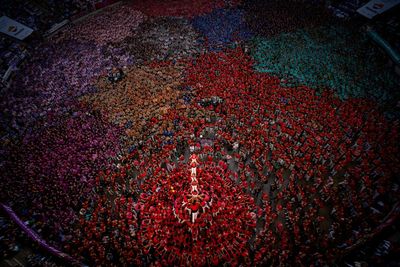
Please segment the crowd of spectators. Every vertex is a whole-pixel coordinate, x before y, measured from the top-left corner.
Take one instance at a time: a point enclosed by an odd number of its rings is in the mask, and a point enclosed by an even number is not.
[[[233,7],[238,5],[243,1],[239,0],[196,0],[198,1],[182,0],[163,1],[157,0],[147,0],[145,1],[132,1],[132,6],[136,9],[141,11],[149,16],[156,17],[165,17],[163,16],[178,17],[191,18],[212,12],[214,9],[228,7]]]
[[[196,30],[203,34],[205,37],[206,45],[210,51],[215,51],[239,42],[248,40],[252,35],[245,21],[244,11],[239,9],[217,9],[210,13],[193,18],[192,23]]]
[[[302,7],[297,1],[286,4],[270,1],[268,17],[274,24],[266,24],[259,18],[260,26],[272,25],[266,33],[254,27],[259,4],[250,2],[238,8],[235,1],[202,1],[177,3],[151,0],[115,6],[64,29],[37,47],[10,90],[0,96],[2,115],[1,163],[0,201],[11,207],[28,226],[51,245],[85,264],[115,266],[144,265],[164,266],[179,265],[292,265],[330,265],[366,240],[376,236],[376,229],[389,222],[398,204],[399,146],[399,125],[396,119],[385,117],[383,107],[373,99],[373,92],[390,89],[393,77],[380,72],[373,79],[370,68],[347,64],[351,54],[364,40],[352,31],[332,39],[332,27],[316,27],[325,23],[321,16],[312,16],[320,6],[300,18],[292,19],[291,5]],[[307,44],[318,48],[319,57],[314,63],[309,60],[296,60],[293,51],[308,50]],[[11,233],[7,230],[9,237],[1,245],[9,256],[16,249],[15,230]],[[379,255],[387,255],[398,249],[396,242],[384,242],[375,252]],[[49,259],[34,255],[29,258],[31,265],[45,265]],[[378,54],[372,52],[368,59],[374,63]],[[278,59],[274,53],[280,53],[287,61]],[[249,42],[250,32],[256,36]],[[348,36],[352,43],[342,41]]]
[[[91,110],[96,110],[106,115],[110,122],[124,129],[127,140],[125,143],[129,150],[137,141],[144,139],[151,131],[156,131],[162,133],[164,129],[162,125],[156,125],[155,127],[149,128],[146,122],[153,118],[158,118],[158,116],[167,113],[169,109],[176,107],[176,102],[181,94],[177,89],[182,83],[182,79],[183,67],[168,66],[148,66],[132,67],[125,70],[125,77],[123,81],[115,84],[111,83],[103,78],[96,84],[100,91],[80,97],[80,100],[83,104],[89,106]]]
[[[380,56],[382,52],[375,49],[374,45],[365,34],[361,33],[359,29],[355,29],[333,24],[325,27],[301,29],[290,34],[284,33],[272,38],[255,38],[253,54],[257,62],[256,69],[262,72],[283,75],[301,84],[305,84],[315,88],[332,88],[343,99],[352,97],[373,99],[381,103],[390,101],[397,94],[398,78],[387,66],[387,58]]]
[[[267,1],[253,0],[243,2],[243,9],[246,10],[246,21],[250,29],[259,36],[263,36],[267,37],[276,35],[282,33],[295,31],[302,28],[312,28],[318,26],[329,24],[334,20],[329,14],[328,10],[325,9],[323,1],[316,3],[312,3],[308,1],[287,1],[271,0]]]
[[[195,57],[206,49],[202,47],[201,43],[204,39],[200,34],[196,32],[194,28],[188,20],[180,18],[162,17],[158,17],[147,20],[141,24],[135,34],[126,38],[120,43],[120,47],[124,47],[127,51],[136,61],[141,63],[150,61],[169,60],[178,60],[190,57]]]

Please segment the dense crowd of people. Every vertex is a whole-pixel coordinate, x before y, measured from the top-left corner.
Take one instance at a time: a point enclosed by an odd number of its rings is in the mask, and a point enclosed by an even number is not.
[[[396,125],[390,126],[377,107],[372,110],[370,101],[356,100],[343,102],[329,91],[318,97],[313,89],[305,87],[282,87],[278,78],[252,72],[252,61],[238,49],[233,51],[210,54],[197,58],[195,64],[187,66],[185,85],[190,88],[181,97],[190,96],[183,109],[172,108],[166,113],[160,113],[147,121],[147,129],[159,124],[157,117],[161,115],[163,122],[171,122],[173,128],[148,132],[144,141],[128,155],[116,163],[116,169],[103,170],[97,178],[96,199],[82,205],[80,223],[74,235],[76,246],[66,246],[74,254],[73,247],[81,247],[76,255],[87,255],[92,263],[125,264],[129,263],[171,265],[176,264],[211,265],[223,262],[253,264],[301,263],[305,265],[329,263],[335,260],[329,255],[339,255],[383,223],[386,216],[397,201],[398,188],[390,186],[398,170],[397,147],[398,132]]]
[[[49,238],[49,243],[54,245],[65,240],[68,233],[68,227],[77,217],[76,211],[79,207],[80,200],[90,195],[94,180],[99,168],[105,167],[110,165],[109,159],[117,156],[120,144],[118,139],[120,130],[111,126],[107,126],[97,114],[86,114],[82,108],[69,117],[61,118],[57,115],[53,118],[47,118],[46,125],[42,125],[41,129],[31,134],[26,134],[22,142],[15,145],[10,145],[6,154],[9,158],[3,161],[2,170],[5,178],[1,184],[3,192],[7,195],[7,203],[11,205],[23,219],[27,221],[29,226],[39,233]],[[15,179],[15,177],[24,177],[24,179]]]
[[[99,80],[97,87],[100,91],[80,97],[80,102],[94,110],[98,110],[108,118],[110,122],[123,128],[127,139],[125,143],[130,149],[137,142],[147,136],[154,131],[161,133],[169,128],[164,124],[156,125],[150,128],[146,122],[168,112],[178,104],[177,100],[182,93],[177,89],[182,83],[182,78],[183,68],[175,66],[145,66],[133,67],[125,70],[125,77],[121,82],[114,84],[104,79]]]
[[[235,9],[217,9],[210,13],[196,17],[192,21],[194,28],[205,36],[206,41],[206,45],[210,51],[218,50],[241,41],[249,40],[252,35],[246,23],[243,10]]]
[[[192,85],[201,85],[203,97],[217,96],[224,99],[223,112],[228,116],[220,121],[227,124],[225,131],[234,135],[225,137],[232,143],[239,143],[248,158],[238,155],[238,167],[242,162],[241,170],[246,170],[246,177],[252,190],[260,193],[265,209],[265,227],[258,239],[259,250],[255,257],[256,262],[265,260],[274,265],[291,259],[293,263],[303,262],[302,255],[317,255],[318,247],[326,251],[332,243],[342,250],[353,243],[369,229],[375,229],[370,224],[379,223],[382,214],[387,212],[396,201],[395,193],[390,185],[398,171],[395,157],[391,159],[387,158],[398,146],[396,141],[398,134],[395,125],[387,125],[388,132],[378,131],[386,119],[366,101],[352,100],[342,103],[328,91],[319,97],[310,89],[303,87],[283,88],[279,86],[279,80],[268,77],[254,77],[252,73],[246,72],[252,66],[238,52],[230,56],[209,56],[202,66],[197,59],[195,68],[198,72],[193,77]],[[384,145],[383,140],[392,140],[390,144]],[[263,196],[260,187],[269,192]],[[233,72],[235,79],[233,85],[230,76]],[[387,166],[380,169],[378,161]],[[324,256],[336,254],[323,252]],[[273,219],[281,219],[281,223]],[[294,254],[300,258],[294,259]]]
[[[178,60],[190,57],[196,57],[200,52],[204,52],[205,50],[200,43],[203,39],[200,34],[197,33],[192,25],[186,19],[166,17],[157,17],[143,22],[133,36],[128,36],[120,45],[120,47],[125,47],[131,57],[135,58],[136,61],[141,63],[149,61],[172,60]]]
[[[286,1],[272,0],[266,1],[251,0],[243,2],[243,7],[246,11],[246,21],[253,32],[259,36],[271,37],[278,34],[291,32],[303,28],[311,28],[328,24],[334,20],[325,7],[323,1]]]
[[[367,90],[366,83],[386,89],[393,81],[370,83],[369,68],[356,74],[344,69],[346,62],[339,50],[350,45],[330,38],[330,28],[315,28],[325,22],[318,16],[305,16],[299,27],[312,27],[305,42],[291,20],[276,20],[283,27],[269,34],[260,33],[248,23],[248,5],[238,10],[236,1],[203,1],[183,2],[180,8],[172,2],[168,7],[158,1],[139,1],[131,5],[115,6],[67,28],[37,47],[30,62],[22,69],[24,73],[0,99],[6,131],[2,139],[0,171],[2,175],[0,201],[11,207],[26,225],[52,246],[84,264],[114,266],[146,265],[159,266],[184,265],[200,266],[224,264],[250,266],[308,265],[319,266],[332,264],[381,232],[398,213],[399,129],[398,120],[385,117],[383,108],[368,93],[359,98],[358,89]],[[320,54],[333,57],[323,62],[323,57],[299,70],[293,60],[281,63],[273,54],[292,51],[283,47],[307,50],[314,37],[330,39],[321,43]],[[6,227],[0,243],[9,258],[17,248],[16,227]],[[375,251],[383,257],[396,249],[398,243],[386,241]],[[46,257],[32,255],[29,259],[30,265],[53,265]],[[349,90],[346,98],[331,83],[325,84],[321,80],[333,81]],[[308,80],[291,74],[297,71],[308,78],[313,76],[315,83],[307,86]],[[361,80],[357,86],[349,86],[344,77]],[[271,11],[270,18],[285,16]],[[281,3],[279,10],[289,7]],[[332,70],[325,64],[335,65]],[[249,41],[252,33],[257,37]],[[278,8],[271,3],[271,10]]]
[[[371,41],[357,29],[352,29],[336,24],[317,28],[301,29],[290,34],[285,33],[271,38],[259,38],[255,40],[253,55],[257,62],[256,67],[258,71],[287,76],[293,85],[294,80],[298,84],[305,84],[315,88],[332,88],[343,99],[351,97],[363,97],[376,100],[381,103],[391,101],[396,93],[397,84],[395,74],[388,70],[386,58],[376,58],[377,51],[373,49]],[[344,45],[350,43],[354,45]]]
[[[144,14],[131,8],[131,7],[124,5],[117,5],[107,8],[107,10],[102,16],[90,15],[83,23],[77,22],[72,29],[68,29],[67,31],[63,31],[60,35],[57,35],[53,38],[55,42],[65,40],[75,40],[93,42],[102,45],[112,42],[119,42],[129,35],[142,23],[145,18]],[[114,25],[118,27],[113,27],[110,35],[110,25]],[[107,20],[109,24],[103,22]]]
[[[191,18],[212,12],[214,9],[228,7],[232,7],[236,6],[242,2],[241,0],[196,0],[198,1],[182,0],[163,1],[155,0],[147,0],[145,1],[133,1],[132,6],[136,9],[141,11],[147,15],[154,17],[165,17],[163,16],[178,17]]]

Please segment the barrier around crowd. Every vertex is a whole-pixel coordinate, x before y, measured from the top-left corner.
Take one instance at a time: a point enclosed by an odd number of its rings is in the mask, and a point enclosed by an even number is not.
[[[400,64],[400,53],[385,40],[375,31],[370,28],[368,28],[367,31],[368,36],[375,42],[385,51],[395,64],[399,66]]]
[[[0,202],[0,205],[2,209],[6,212],[12,221],[17,224],[22,231],[31,239],[35,242],[43,249],[49,253],[65,261],[74,266],[86,266],[67,254],[57,249],[50,245],[44,240],[32,229],[25,224],[18,216],[13,210],[11,207]]]

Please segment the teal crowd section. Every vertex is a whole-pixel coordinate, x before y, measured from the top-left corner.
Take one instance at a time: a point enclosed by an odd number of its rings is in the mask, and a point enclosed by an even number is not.
[[[251,53],[255,61],[254,67],[256,71],[274,74],[288,82],[288,86],[300,84],[304,84],[321,91],[327,88],[334,90],[341,99],[352,97],[360,98],[367,97],[382,103],[391,99],[396,90],[396,76],[387,68],[387,59],[384,59],[383,52],[379,50],[361,30],[352,30],[341,25],[333,25],[310,29],[300,29],[294,32],[281,34],[270,38],[258,37],[252,39],[253,49]]]

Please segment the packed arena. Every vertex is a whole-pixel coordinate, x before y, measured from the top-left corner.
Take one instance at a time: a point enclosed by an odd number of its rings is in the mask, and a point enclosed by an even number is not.
[[[185,0],[101,1],[82,0],[60,1],[31,1],[25,6],[19,1],[1,1],[1,77],[0,223],[0,266],[396,266],[400,261],[399,201],[400,153],[400,37],[399,5],[384,7],[372,1]],[[376,16],[365,13],[369,4],[376,9]]]

